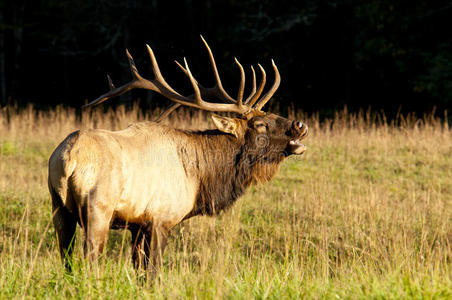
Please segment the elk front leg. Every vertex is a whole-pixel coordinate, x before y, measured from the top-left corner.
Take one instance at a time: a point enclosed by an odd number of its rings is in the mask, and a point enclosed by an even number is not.
[[[148,266],[149,262],[150,252],[150,245],[152,233],[152,230],[141,226],[136,228],[131,228],[130,230],[132,234],[132,241],[131,239],[132,247],[132,258],[133,264],[136,269],[142,269],[146,270]]]
[[[160,268],[162,264],[163,253],[165,248],[167,244],[167,240],[169,229],[165,228],[162,224],[156,223],[152,228],[151,249],[152,266],[152,271],[155,275]]]
[[[147,270],[149,267],[153,278],[161,266],[163,253],[167,243],[168,229],[159,224],[157,225],[150,223],[145,226],[130,229],[132,234],[132,258],[135,269],[142,269]]]

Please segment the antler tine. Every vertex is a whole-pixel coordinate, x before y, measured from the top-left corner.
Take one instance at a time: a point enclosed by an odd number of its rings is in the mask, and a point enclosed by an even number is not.
[[[200,90],[202,96],[207,97],[216,96],[215,92],[213,88],[206,88],[203,86],[194,78],[194,79]],[[188,76],[188,72],[187,71],[179,62],[175,60],[175,62],[182,71]],[[194,94],[190,96],[189,97],[195,96],[194,95]]]
[[[107,74],[107,78],[110,90],[116,89],[115,88],[115,87],[112,81],[110,76]]]
[[[152,49],[147,43],[146,46],[151,62],[153,70],[154,75],[156,80],[160,83],[166,88],[172,92],[179,95],[165,80],[161,72],[157,62],[156,58]]]
[[[241,78],[238,93],[237,100],[237,104],[238,106],[242,106],[242,102],[243,98],[245,83],[245,74],[244,70],[242,66],[237,59],[238,58],[234,58],[236,63],[238,66],[240,70]]]
[[[174,111],[182,105],[178,103],[173,103],[154,121],[158,123],[160,122],[168,116]]]
[[[247,104],[248,105],[251,107],[253,107],[253,106],[259,98],[262,93],[266,83],[266,73],[263,67],[259,64],[258,65],[262,74],[262,78],[257,93],[251,98]]]
[[[185,68],[187,72],[189,78],[195,93],[194,95],[195,95],[194,99],[197,104],[201,106],[204,102],[201,97],[201,93],[197,83],[192,74],[188,66],[188,64],[186,58],[184,57]]]
[[[131,71],[133,78],[137,80],[142,79],[142,78],[138,71],[132,56],[128,50],[127,48],[126,50],[126,54],[129,61],[129,63]]]
[[[280,74],[276,65],[275,64],[273,58],[272,60],[272,64],[275,74],[275,80],[272,87],[271,88],[259,101],[256,105],[254,109],[261,110],[264,105],[269,101],[274,94],[278,88],[280,84],[281,78],[280,79]]]
[[[109,92],[102,95],[87,104],[83,105],[82,108],[85,108],[90,106],[97,105],[113,97],[119,96],[134,88],[134,86],[136,82],[131,82],[118,88],[113,89]]]
[[[251,64],[251,69],[253,77],[253,83],[252,90],[250,94],[246,100],[244,102],[245,105],[248,105],[248,103],[253,96],[255,95],[256,91],[256,75],[253,67]]]
[[[226,99],[223,99],[231,103],[235,103],[236,101],[224,90],[219,73],[217,69],[214,57],[212,51],[202,35],[200,35],[201,38],[208,52],[210,61],[211,61],[212,68],[214,75],[216,83],[215,87],[212,89],[216,89],[218,96],[222,96]]]

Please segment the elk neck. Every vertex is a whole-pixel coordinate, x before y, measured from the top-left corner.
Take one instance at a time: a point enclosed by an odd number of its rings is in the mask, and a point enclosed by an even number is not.
[[[179,155],[183,164],[187,176],[191,177],[195,177],[199,185],[197,198],[195,206],[186,218],[201,214],[214,215],[231,206],[246,190],[253,182],[262,182],[270,180],[277,171],[280,164],[283,158],[270,160],[262,159],[262,153],[259,153],[261,157],[246,144],[245,139],[238,139],[230,134],[226,134],[218,130],[209,130],[201,132],[184,132],[184,136],[181,140],[179,146]]]

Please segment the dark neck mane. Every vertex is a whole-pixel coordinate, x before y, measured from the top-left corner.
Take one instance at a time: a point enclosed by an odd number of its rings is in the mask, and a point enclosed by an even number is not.
[[[187,143],[180,144],[179,153],[186,172],[189,177],[195,177],[199,183],[198,195],[194,209],[185,217],[187,218],[201,214],[214,215],[231,206],[246,190],[253,182],[264,182],[270,180],[277,171],[282,158],[275,161],[267,161],[264,159],[259,159],[256,154],[232,135],[225,134],[217,130],[200,132],[185,132]]]

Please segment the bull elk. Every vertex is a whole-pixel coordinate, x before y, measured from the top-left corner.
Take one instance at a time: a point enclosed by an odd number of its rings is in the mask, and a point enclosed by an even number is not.
[[[280,85],[280,76],[276,66],[272,60],[275,80],[268,92],[262,95],[266,81],[266,73],[260,64],[261,82],[257,88],[255,71],[251,66],[253,81],[250,95],[244,100],[245,73],[240,63],[236,60],[241,76],[238,94],[235,99],[224,90],[212,52],[206,42],[202,39],[207,49],[216,84],[211,88],[204,87],[194,78],[185,59],[183,65],[176,62],[189,79],[194,91],[193,95],[183,96],[171,87],[163,78],[152,49],[147,45],[155,79],[149,80],[141,77],[130,54],[126,51],[133,77],[132,81],[116,89],[110,80],[110,91],[85,106],[95,105],[135,88],[140,88],[157,92],[174,102],[173,106],[163,113],[157,122],[142,122],[133,124],[124,130],[112,131],[97,129],[76,131],[68,135],[55,150],[49,160],[48,184],[53,204],[53,221],[63,262],[69,269],[73,248],[72,243],[78,223],[84,231],[86,253],[90,259],[95,259],[101,252],[108,238],[109,230],[126,228],[132,232],[132,257],[135,268],[156,269],[160,264],[169,231],[182,221],[197,215],[215,215],[232,205],[252,183],[268,181],[274,176],[286,156],[303,154],[306,148],[300,141],[309,133],[306,124],[261,111]],[[163,125],[158,122],[180,105],[208,111],[235,113],[235,117],[211,115],[216,130],[198,131],[179,130]],[[206,99],[220,100],[215,103]]]

